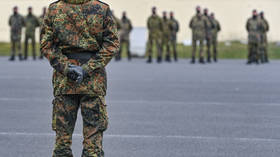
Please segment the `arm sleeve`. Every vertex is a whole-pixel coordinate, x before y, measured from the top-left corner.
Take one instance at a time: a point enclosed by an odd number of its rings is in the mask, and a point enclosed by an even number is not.
[[[103,27],[104,31],[103,34],[102,45],[100,51],[93,57],[89,60],[87,64],[83,65],[83,69],[88,73],[92,72],[97,69],[100,68],[105,68],[105,67],[119,50],[119,42],[117,32],[117,26],[114,20],[111,12],[109,8],[108,7],[104,21]]]
[[[189,28],[193,29],[192,28],[193,18],[192,18],[189,24]]]
[[[10,16],[8,23],[10,27],[11,25],[11,17]]]
[[[267,26],[266,31],[267,32],[268,32],[270,28],[269,25],[268,21],[265,20],[266,26]]]
[[[176,21],[176,32],[179,32],[180,28],[178,21]]]
[[[249,33],[249,19],[246,24],[246,29]]]
[[[221,31],[221,27],[219,22],[217,22],[218,32]]]
[[[41,35],[42,39],[40,45],[40,50],[49,61],[52,67],[57,71],[64,75],[68,74],[67,73],[68,65],[70,64],[67,57],[61,53],[54,43],[54,35],[55,37],[52,27],[52,21],[50,15],[50,10],[45,17],[43,23],[42,29],[42,33]]]

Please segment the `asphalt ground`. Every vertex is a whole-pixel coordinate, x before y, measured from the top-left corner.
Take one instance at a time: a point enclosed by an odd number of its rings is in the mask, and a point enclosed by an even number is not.
[[[107,102],[110,121],[110,125],[104,136],[104,148],[106,157],[279,157],[280,151],[280,102],[279,97],[280,89],[279,74],[280,61],[273,61],[269,64],[246,66],[244,60],[221,60],[218,64],[190,65],[188,60],[181,60],[177,63],[145,64],[145,60],[138,59],[131,62],[125,61],[117,63],[113,60],[107,68],[108,74],[108,89]],[[52,70],[47,61],[43,61],[9,62],[7,58],[0,58],[0,157],[51,157],[54,141],[54,133],[51,129],[52,99],[52,93],[51,80]],[[79,115],[73,139],[73,150],[75,157],[80,156],[82,148],[82,129],[81,116]]]

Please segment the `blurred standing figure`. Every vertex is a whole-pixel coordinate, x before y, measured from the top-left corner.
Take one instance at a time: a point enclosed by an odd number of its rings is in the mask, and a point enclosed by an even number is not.
[[[43,23],[43,31],[41,43],[41,50],[50,63],[54,70],[53,75],[53,87],[54,91],[53,110],[53,116],[52,127],[56,134],[56,141],[52,157],[74,157],[71,149],[72,137],[77,119],[77,115],[80,107],[83,121],[83,144],[82,157],[104,157],[103,144],[103,134],[108,126],[108,118],[105,99],[107,87],[107,82],[106,67],[119,49],[119,42],[117,34],[117,26],[111,12],[109,5],[97,0],[59,0],[50,5]]]
[[[165,49],[166,52],[166,56],[165,61],[169,62],[171,61],[170,58],[170,46],[171,36],[172,24],[170,20],[168,19],[167,14],[164,10],[162,20],[163,23],[162,24],[163,27],[161,28],[163,29],[162,34],[162,38],[161,49],[163,54]]]
[[[39,18],[40,26],[40,39],[39,37],[40,41],[40,43],[42,39],[41,34],[45,33],[41,31],[44,30],[42,28],[43,22],[44,16],[45,18],[47,8],[45,6],[43,9],[43,13],[42,14]],[[40,59],[43,59],[43,55],[41,51],[40,54]]]
[[[213,26],[214,27],[208,14],[208,10],[206,7],[204,10],[204,15],[203,17],[206,22],[206,32],[205,37],[207,49],[207,62],[210,63],[211,63],[211,47],[212,33],[211,35],[212,31]]]
[[[195,63],[196,51],[197,41],[199,41],[199,62],[203,64],[206,62],[204,62],[203,53],[203,49],[204,43],[203,43],[205,38],[207,26],[208,21],[205,19],[201,13],[201,9],[199,5],[196,9],[196,15],[192,17],[191,22],[190,20],[189,26],[192,30],[192,56],[191,63],[193,64]]]
[[[121,20],[117,17],[115,15],[113,10],[110,12],[112,12],[112,16],[114,20],[115,21],[117,26],[118,35],[119,41],[120,39],[121,31],[122,25],[121,27],[122,23]],[[115,56],[115,60],[118,61],[120,61],[121,57],[120,59],[121,55],[120,57],[120,50]]]
[[[171,35],[171,45],[170,43],[172,51],[170,52],[173,52],[174,59],[175,61],[179,60],[177,58],[177,34],[179,31],[179,25],[178,21],[174,18],[174,13],[172,12],[170,12],[170,20],[172,24]]]
[[[32,50],[33,60],[36,60],[36,49],[35,32],[36,28],[40,26],[40,23],[37,17],[33,15],[32,11],[32,7],[29,7],[28,10],[28,14],[25,19],[25,28],[26,26],[25,33],[25,46],[24,59],[27,60],[28,56],[28,45],[29,39],[31,39],[32,45]]]
[[[213,58],[214,62],[217,62],[218,56],[217,48],[218,40],[218,32],[221,31],[221,27],[219,22],[217,22],[219,21],[215,19],[215,14],[213,13],[212,12],[210,16],[211,18],[211,22],[213,25],[211,33],[212,39],[211,44],[213,48]]]
[[[156,11],[156,7],[153,7],[152,10],[152,15],[148,18],[147,25],[147,26],[149,33],[148,41],[147,46],[148,58],[147,63],[151,63],[152,61],[152,55],[153,47],[154,43],[156,45],[157,53],[157,62],[160,63],[161,63],[162,59],[161,48],[161,41],[162,37],[163,23],[161,18],[157,15]]]
[[[21,39],[22,29],[24,26],[25,25],[23,16],[21,16],[18,12],[18,8],[16,5],[13,9],[13,15],[10,16],[9,21],[9,25],[11,28],[10,32],[11,42],[11,56],[9,60],[12,61],[16,60],[15,59],[15,56],[18,50],[19,60],[22,60],[21,43]]]
[[[258,14],[256,10],[253,10],[252,15],[253,13],[253,16],[247,20],[246,27],[247,32],[248,30],[248,49],[249,51],[248,56],[248,60],[247,64],[250,64],[254,62],[257,64],[259,64],[259,52],[260,40],[260,36],[262,25],[260,19],[258,18]]]
[[[264,26],[262,30],[261,31],[261,44],[260,44],[261,46],[260,51],[262,51],[262,55],[261,60],[263,63],[267,63],[269,62],[268,53],[268,46],[267,33],[269,30],[269,24],[267,20],[266,20],[264,16],[264,12],[261,12],[260,15],[260,19],[263,26]]]
[[[123,12],[122,19],[121,18],[121,23],[120,40],[120,51],[118,55],[119,58],[117,59],[121,60],[121,56],[123,49],[124,45],[126,46],[125,50],[127,51],[127,56],[129,61],[131,60],[130,43],[130,34],[133,28],[130,20],[127,18],[126,13],[127,12]]]

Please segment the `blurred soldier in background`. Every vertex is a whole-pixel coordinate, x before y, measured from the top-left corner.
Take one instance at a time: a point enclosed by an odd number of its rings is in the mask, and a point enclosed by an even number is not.
[[[262,25],[260,19],[258,18],[258,14],[256,10],[253,10],[253,16],[247,20],[246,27],[247,32],[248,30],[248,49],[249,51],[248,56],[248,60],[247,64],[250,64],[254,62],[257,64],[259,63],[259,50],[260,40],[260,36]]]
[[[19,60],[22,60],[21,43],[21,39],[22,29],[24,26],[25,25],[23,16],[21,16],[18,12],[18,8],[16,5],[13,9],[13,15],[10,16],[9,21],[9,25],[11,28],[10,34],[11,40],[11,56],[9,60],[14,62],[16,53],[18,53],[19,57]]]
[[[207,62],[210,63],[211,63],[211,47],[212,33],[211,35],[212,31],[213,25],[210,18],[208,14],[208,10],[206,7],[204,10],[204,15],[203,17],[206,22],[206,32],[205,37],[207,49]]]
[[[53,157],[73,157],[71,147],[73,134],[79,108],[81,108],[83,123],[83,146],[82,157],[104,157],[103,144],[103,134],[108,125],[108,118],[105,99],[107,83],[106,66],[117,52],[119,48],[119,43],[117,33],[117,27],[115,21],[112,16],[109,5],[96,0],[60,0],[51,4],[44,19],[41,44],[41,50],[54,69],[53,78],[54,97],[53,104],[53,116],[52,127],[56,134],[56,141],[53,153]]]
[[[148,19],[147,23],[147,27],[149,32],[149,38],[147,44],[147,48],[148,58],[147,63],[151,63],[152,61],[152,55],[153,47],[154,43],[156,45],[157,53],[157,62],[160,63],[161,63],[162,59],[161,48],[161,43],[163,26],[162,19],[157,15],[156,11],[156,7],[153,7],[152,10],[152,14]]]
[[[40,26],[40,43],[41,41],[41,34],[43,34],[42,29],[43,31],[42,27],[44,16],[45,18],[47,8],[45,6],[43,9],[43,13],[42,14],[39,18]],[[40,59],[43,59],[43,55],[41,51],[40,55]]]
[[[171,35],[171,45],[170,43],[172,51],[170,52],[173,52],[175,62],[176,60],[177,62],[177,34],[179,31],[179,25],[178,21],[174,18],[174,13],[172,12],[170,12],[170,20],[172,24]]]
[[[214,62],[217,62],[217,57],[218,59],[217,55],[218,51],[217,53],[217,46],[218,40],[217,42],[218,38],[218,33],[221,29],[219,22],[215,19],[215,14],[213,13],[212,12],[210,16],[211,18],[211,22],[213,25],[211,33],[212,40],[211,38],[211,44],[213,48],[213,58]]]
[[[32,7],[29,7],[28,10],[28,14],[25,19],[25,28],[26,26],[25,33],[25,46],[24,59],[27,60],[28,54],[28,43],[29,39],[31,39],[32,45],[32,51],[33,59],[36,60],[36,52],[35,33],[36,27],[39,27],[40,25],[40,23],[37,17],[33,15],[32,11]]]
[[[170,58],[170,44],[171,36],[172,24],[170,20],[168,19],[167,14],[164,10],[163,14],[162,23],[163,27],[161,28],[163,29],[162,32],[162,42],[161,49],[163,54],[165,49],[166,52],[166,56],[165,61],[169,62],[171,61]]]
[[[121,27],[122,24],[120,19],[116,17],[113,10],[112,11],[112,16],[117,25],[118,35],[119,41],[120,39],[121,31],[122,25]],[[120,61],[121,60],[120,51],[115,55],[115,60],[118,61]]]
[[[265,18],[264,16],[264,12],[261,12],[260,15],[260,19],[263,26],[264,26],[262,30],[261,31],[261,38],[260,51],[262,51],[262,55],[261,60],[263,63],[267,63],[269,62],[268,55],[268,50],[267,50],[268,48],[267,33],[269,30],[269,26],[268,22]]]
[[[190,20],[189,26],[192,30],[192,56],[191,63],[194,64],[195,62],[196,53],[196,49],[197,41],[199,41],[199,53],[200,59],[199,57],[199,62],[203,64],[206,62],[204,62],[203,53],[203,43],[205,38],[207,26],[208,21],[203,16],[201,13],[201,9],[199,5],[196,9],[196,15],[192,17],[191,22]]]
[[[125,45],[126,46],[125,50],[127,51],[127,56],[129,61],[131,60],[130,43],[130,34],[133,28],[130,20],[127,18],[126,13],[127,12],[123,12],[122,18],[121,21],[120,39],[120,50],[118,56],[119,58],[117,59],[121,60],[121,54],[123,50],[123,46]]]

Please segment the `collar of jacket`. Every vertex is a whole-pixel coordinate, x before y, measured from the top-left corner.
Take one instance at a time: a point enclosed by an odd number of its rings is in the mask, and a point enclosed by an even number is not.
[[[81,4],[85,3],[89,1],[92,1],[90,0],[61,0],[67,3],[76,4]]]

